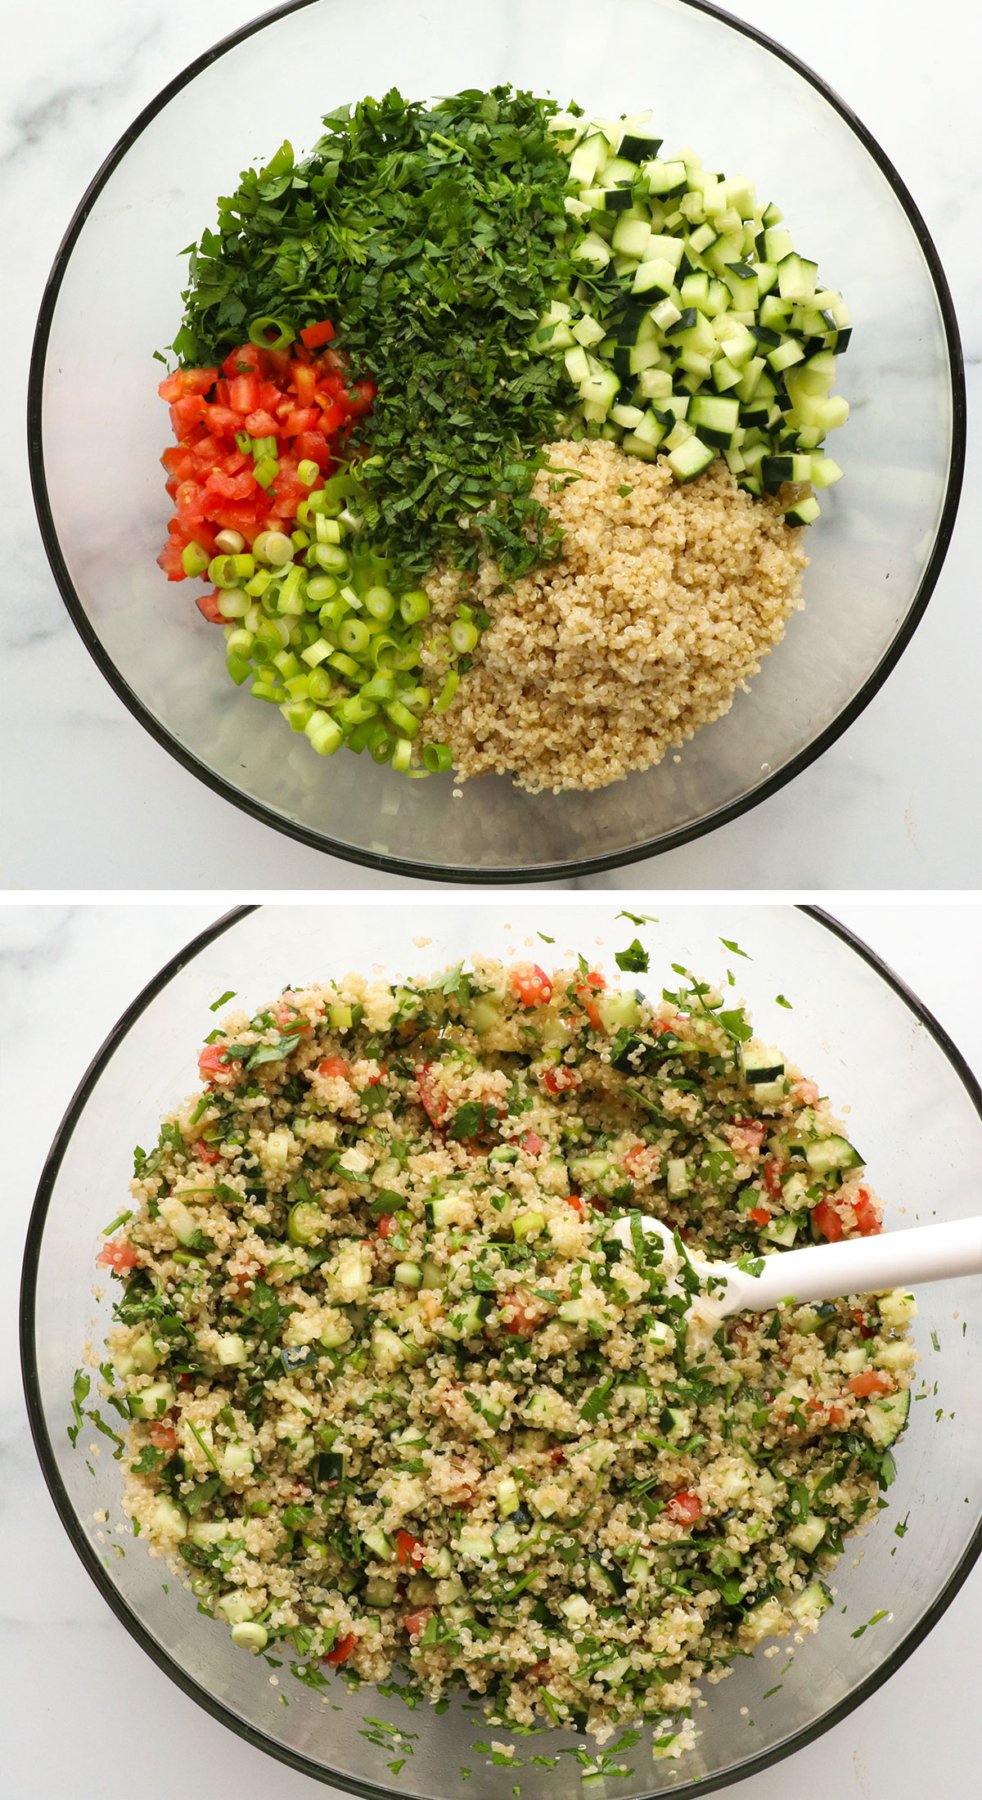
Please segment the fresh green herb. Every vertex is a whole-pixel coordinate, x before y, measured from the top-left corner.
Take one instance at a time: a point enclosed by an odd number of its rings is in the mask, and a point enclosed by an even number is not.
[[[84,1422],[82,1407],[90,1391],[91,1385],[91,1378],[81,1370],[77,1370],[74,1375],[71,1407],[75,1423],[67,1428],[69,1440],[74,1448]]]
[[[734,941],[720,937],[720,942],[727,950],[748,960],[752,960],[746,952]]]
[[[128,1221],[133,1216],[132,1209],[124,1211],[120,1214],[108,1225],[102,1229],[101,1235],[108,1237],[112,1235],[117,1229]]]
[[[624,950],[615,954],[615,962],[622,971],[647,973],[649,966],[649,958],[648,953],[637,938]]]
[[[619,485],[618,490],[619,497],[628,497],[634,490],[632,485],[624,483]]]
[[[543,942],[551,945],[555,943],[555,938],[541,932],[537,932],[537,935]]]
[[[226,990],[215,1002],[210,1005],[209,1010],[215,1013],[237,996],[234,990]]]
[[[934,1328],[930,1334],[933,1347],[936,1353],[940,1351],[940,1343],[937,1332]]]
[[[775,998],[777,1004],[787,1009],[792,1009],[791,1004],[783,994],[778,994]]]
[[[479,544],[469,525],[479,516],[484,540],[508,580],[557,555],[560,539],[548,513],[530,494],[544,443],[555,437],[565,376],[562,360],[542,355],[532,336],[554,296],[568,287],[574,267],[567,252],[564,194],[569,164],[546,126],[556,104],[503,86],[486,93],[472,88],[428,107],[406,101],[396,90],[328,115],[325,135],[302,164],[286,142],[264,169],[244,172],[238,192],[219,203],[218,231],[206,231],[192,254],[184,320],[173,347],[183,362],[200,365],[223,357],[261,316],[273,315],[290,334],[327,315],[338,325],[337,348],[349,359],[352,377],[375,379],[380,404],[361,421],[357,442],[372,452],[351,465],[358,489],[356,506],[380,555],[422,575],[441,559],[460,567],[475,567]]]
[[[637,915],[627,910],[623,910],[616,915],[617,920],[622,918],[639,927],[645,924],[658,924],[658,919],[652,915]]]

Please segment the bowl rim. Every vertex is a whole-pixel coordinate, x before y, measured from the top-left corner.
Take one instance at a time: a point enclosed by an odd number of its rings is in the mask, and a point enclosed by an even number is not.
[[[851,702],[782,768],[759,782],[748,793],[653,839],[610,853],[562,861],[541,868],[451,868],[343,843],[283,816],[220,776],[157,721],[117,668],[86,615],[62,554],[49,502],[44,460],[42,410],[48,342],[59,292],[74,247],[94,203],[125,154],[170,100],[214,61],[272,23],[318,1],[287,0],[226,35],[192,61],[159,92],[128,127],[90,181],[70,221],[45,284],[32,347],[28,387],[28,457],[32,491],[44,550],[63,602],[87,650],[125,708],[179,764],[212,791],[264,825],[327,855],[380,872],[465,885],[516,884],[574,878],[615,869],[676,849],[740,817],[783,788],[829,749],[869,705],[903,654],[925,612],[943,566],[958,510],[966,456],[967,416],[964,364],[959,330],[949,286],[932,235],[899,172],[852,108],[808,65],[763,32],[706,0],[675,1],[709,16],[775,55],[814,88],[849,127],[887,180],[923,252],[938,303],[946,343],[952,407],[952,423],[948,480],[938,529],[922,579],[892,641]]]
[[[28,453],[31,484],[44,550],[66,609],[93,660],[130,713],[179,764],[216,793],[259,822],[327,855],[381,872],[462,884],[517,884],[582,876],[618,868],[678,848],[741,816],[784,787],[835,743],[867,707],[902,656],[925,612],[943,566],[958,509],[966,451],[966,399],[963,354],[953,302],[937,249],[915,202],[894,165],[853,110],[809,66],[764,33],[706,0],[675,0],[712,17],[774,54],[819,92],[852,131],[886,177],[923,252],[939,306],[946,343],[952,405],[952,427],[947,488],[934,544],[918,589],[890,645],[848,706],[782,768],[753,787],[747,794],[653,840],[599,856],[557,862],[547,868],[449,868],[344,844],[285,817],[231,784],[180,743],[153,716],[117,668],[87,617],[62,555],[48,496],[43,447],[42,408],[48,341],[59,292],[74,247],[92,207],[118,164],[155,116],[205,68],[258,31],[317,0],[288,0],[220,39],[169,82],[130,124],[90,182],[68,225],[44,289],[32,348],[28,388]]]
[[[112,1612],[147,1655],[188,1697],[254,1747],[310,1777],[367,1800],[387,1800],[392,1790],[317,1764],[238,1717],[157,1644],[116,1587],[83,1531],[59,1471],[41,1400],[35,1345],[35,1302],[40,1248],[49,1206],[66,1149],[96,1083],[137,1019],[178,974],[214,941],[262,907],[253,903],[234,907],[197,934],[146,983],[109,1032],[75,1089],[46,1156],[29,1219],[22,1269],[19,1306],[20,1359],[27,1411],[33,1443],[49,1494],[74,1550]],[[771,1749],[754,1754],[722,1774],[671,1788],[675,1800],[715,1792],[777,1763],[819,1738],[878,1690],[924,1640],[950,1605],[982,1552],[982,1516],[971,1538],[938,1594],[890,1655],[839,1703]],[[798,904],[795,909],[838,938],[878,975],[933,1038],[958,1076],[982,1123],[982,1085],[949,1034],[909,986],[860,937],[821,907]],[[635,1800],[657,1800],[667,1791],[660,1788]]]

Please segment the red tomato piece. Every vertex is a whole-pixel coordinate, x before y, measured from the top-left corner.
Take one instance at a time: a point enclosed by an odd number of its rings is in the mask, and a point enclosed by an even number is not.
[[[411,1532],[401,1529],[396,1532],[396,1543],[397,1559],[401,1567],[407,1569],[411,1568],[417,1570],[421,1567],[425,1553],[425,1544]]]
[[[200,369],[180,369],[173,372],[162,380],[158,387],[158,395],[169,403],[173,404],[188,396],[208,394],[218,378],[218,368],[202,368]]]
[[[318,416],[316,407],[309,407],[296,407],[288,410],[281,428],[284,436],[295,437],[313,428]]]
[[[311,460],[317,463],[322,473],[328,471],[332,460],[327,438],[322,430],[314,429],[302,432],[294,441],[294,448],[298,457],[302,460]]]
[[[831,1242],[840,1241],[843,1235],[843,1225],[838,1213],[827,1198],[823,1198],[812,1211],[811,1217],[817,1229]]]
[[[689,1490],[680,1490],[671,1497],[666,1509],[670,1516],[681,1523],[692,1524],[702,1516],[703,1510],[702,1503],[698,1496]]]
[[[767,1126],[764,1121],[747,1117],[741,1117],[732,1121],[730,1128],[732,1132],[737,1133],[748,1150],[759,1152],[763,1140],[767,1133]]]
[[[531,1007],[548,1004],[552,995],[552,984],[547,974],[537,965],[525,965],[513,970],[511,977],[511,987],[515,996],[524,1007]]]
[[[98,1265],[122,1273],[133,1268],[137,1261],[137,1250],[124,1238],[117,1238],[109,1241],[101,1250],[96,1260]]]
[[[506,1330],[513,1336],[530,1337],[536,1327],[537,1315],[528,1307],[521,1294],[516,1293],[505,1296],[505,1303],[509,1308],[510,1316],[506,1322]]]
[[[347,1080],[350,1074],[350,1066],[344,1058],[337,1056],[323,1058],[318,1065],[318,1074],[325,1078],[339,1078]]]
[[[575,1194],[566,1196],[567,1203],[574,1209],[581,1218],[586,1216],[586,1206],[581,1196]]]
[[[321,409],[321,428],[328,438],[337,433],[346,422],[348,416],[343,405],[335,398],[318,393],[315,397]]]
[[[895,1384],[890,1376],[875,1370],[870,1370],[851,1377],[845,1385],[851,1393],[858,1398],[863,1398],[890,1393],[893,1389]]]
[[[172,536],[158,555],[156,560],[158,565],[167,576],[169,581],[178,581],[186,579],[186,573],[183,567],[182,554],[184,546],[182,541]]]
[[[756,1224],[762,1227],[769,1222],[771,1215],[766,1207],[760,1206],[752,1209],[748,1212],[747,1217]]]
[[[316,370],[308,363],[295,361],[291,365],[291,379],[298,406],[304,407],[313,406],[317,380]]]
[[[279,421],[272,412],[260,406],[245,418],[245,429],[254,437],[278,436],[280,429]]]
[[[877,1207],[865,1189],[859,1189],[852,1203],[858,1229],[861,1235],[871,1235],[879,1233],[882,1228],[881,1218]]]
[[[385,1214],[380,1217],[377,1227],[377,1234],[380,1238],[385,1239],[389,1237],[397,1228],[397,1222],[394,1214]]]
[[[538,1156],[544,1148],[544,1140],[534,1131],[528,1130],[521,1140],[521,1146],[529,1155]]]
[[[208,1084],[219,1082],[235,1083],[241,1071],[241,1064],[235,1059],[227,1060],[227,1052],[223,1045],[217,1043],[203,1047],[198,1059],[198,1069],[200,1078]]]
[[[579,1085],[582,1079],[579,1071],[564,1064],[560,1064],[546,1070],[542,1078],[542,1084],[546,1091],[554,1096],[567,1092]]]
[[[341,1665],[349,1658],[356,1646],[357,1638],[355,1634],[349,1633],[340,1639],[335,1648],[322,1659],[325,1663],[336,1667]]]
[[[782,1191],[782,1176],[785,1165],[780,1159],[773,1158],[765,1161],[763,1172],[764,1185],[768,1194],[774,1198],[779,1198]]]
[[[259,370],[261,355],[259,347],[247,342],[231,351],[222,364],[223,373],[230,378],[236,374],[250,369]]]
[[[197,608],[208,623],[223,625],[227,623],[219,608],[220,590],[215,589],[208,593],[196,596],[195,603]]]
[[[220,1150],[209,1145],[203,1140],[198,1140],[193,1147],[199,1159],[207,1164],[213,1164],[219,1161],[221,1154]]]
[[[427,1623],[432,1614],[433,1608],[423,1608],[403,1616],[403,1624],[408,1634],[412,1637],[420,1637],[425,1629]]]
[[[236,412],[243,415],[253,413],[259,403],[259,381],[255,370],[235,375],[229,382],[229,391],[228,404]]]
[[[151,1442],[157,1448],[172,1451],[177,1448],[177,1436],[174,1424],[170,1419],[166,1418],[152,1422],[149,1433]]]
[[[300,339],[307,349],[314,350],[327,344],[335,337],[335,328],[329,320],[323,320],[301,329]]]
[[[865,1315],[862,1308],[856,1308],[852,1315],[858,1327],[861,1338],[868,1339],[875,1335],[874,1329],[868,1325]]]
[[[439,1090],[435,1083],[432,1071],[436,1065],[426,1064],[417,1068],[416,1079],[421,1104],[431,1123],[438,1128],[445,1123],[449,1108],[447,1096]]]
[[[370,411],[377,391],[375,383],[368,378],[364,378],[355,382],[344,396],[345,405],[352,416],[359,417]]]

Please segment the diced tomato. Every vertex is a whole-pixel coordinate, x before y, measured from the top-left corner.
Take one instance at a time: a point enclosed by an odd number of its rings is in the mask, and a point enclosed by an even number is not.
[[[208,475],[204,484],[206,500],[217,498],[224,500],[244,500],[254,493],[257,485],[252,470],[245,468],[232,476],[222,469],[213,469]]]
[[[422,1565],[425,1553],[425,1544],[411,1532],[401,1529],[396,1532],[396,1549],[398,1562],[404,1568],[418,1570]]]
[[[231,351],[222,364],[223,373],[229,378],[248,369],[258,370],[261,363],[261,351],[259,347],[248,342]]]
[[[838,1213],[827,1198],[823,1198],[813,1209],[811,1216],[816,1228],[831,1242],[838,1242],[843,1237],[843,1225]]]
[[[515,996],[524,1007],[531,1007],[548,1004],[552,995],[552,983],[545,971],[539,965],[523,965],[513,971],[511,977],[511,987]]]
[[[324,430],[313,429],[302,432],[294,441],[294,448],[299,459],[316,462],[322,474],[330,469],[332,462],[331,450]]]
[[[288,437],[295,437],[313,428],[318,419],[318,412],[314,406],[290,408],[281,426],[282,433]]]
[[[209,1145],[203,1140],[198,1140],[194,1146],[195,1152],[200,1160],[208,1164],[213,1164],[220,1160],[221,1153],[219,1149]]]
[[[349,413],[355,417],[359,417],[370,411],[377,391],[375,383],[368,378],[364,378],[354,383],[344,396],[345,404]]]
[[[340,1666],[349,1658],[356,1646],[357,1639],[355,1634],[350,1633],[339,1640],[335,1648],[321,1660],[332,1666]]]
[[[767,1208],[759,1206],[752,1209],[748,1212],[747,1217],[754,1223],[761,1227],[765,1225],[769,1222],[771,1215]]]
[[[537,1316],[528,1306],[520,1294],[515,1293],[505,1296],[505,1303],[509,1308],[510,1316],[506,1322],[506,1329],[511,1335],[529,1337],[536,1328]]]
[[[137,1250],[124,1238],[117,1238],[109,1241],[102,1249],[96,1259],[98,1266],[105,1267],[120,1273],[133,1269],[137,1262]]]
[[[273,413],[260,407],[248,414],[245,420],[245,429],[254,437],[279,436],[279,421]]]
[[[595,1001],[592,997],[594,993],[603,991],[607,985],[604,977],[599,971],[591,971],[576,987],[576,993],[593,1029],[598,1032],[603,1031],[603,1022]]]
[[[550,1095],[557,1096],[578,1086],[582,1079],[579,1071],[563,1063],[546,1069],[542,1077],[542,1086]]]
[[[329,320],[324,320],[301,329],[300,339],[308,350],[318,349],[330,342],[335,337],[335,328]]]
[[[296,361],[291,364],[291,379],[298,406],[306,407],[313,406],[317,381],[316,371],[309,363]]]
[[[318,392],[315,398],[321,410],[321,429],[327,436],[331,436],[337,432],[346,424],[348,417],[345,407],[336,399]]]
[[[758,1153],[768,1128],[764,1121],[746,1117],[741,1117],[732,1121],[729,1129],[731,1136],[735,1135],[740,1146]]]
[[[178,538],[171,536],[167,543],[158,555],[156,560],[159,566],[167,576],[168,580],[175,581],[186,579],[186,573],[183,567],[182,556],[184,545]]]
[[[851,1203],[855,1214],[857,1226],[862,1235],[871,1235],[879,1233],[883,1227],[878,1209],[866,1189],[860,1189]]]
[[[227,622],[219,609],[220,590],[214,590],[209,593],[197,596],[195,604],[202,615],[208,622],[223,625]]]
[[[417,1069],[416,1078],[420,1101],[431,1123],[438,1128],[445,1123],[449,1109],[448,1097],[436,1087],[432,1072],[436,1065],[424,1064]]]
[[[624,1155],[622,1159],[624,1168],[632,1177],[636,1176],[640,1163],[647,1155],[650,1147],[642,1144],[631,1147]]]
[[[666,1510],[676,1521],[688,1524],[694,1523],[702,1516],[703,1510],[702,1503],[698,1496],[689,1490],[680,1490],[674,1494],[668,1502]]]
[[[189,395],[206,395],[214,385],[218,377],[218,368],[206,367],[199,369],[178,369],[163,379],[158,386],[158,393],[161,398],[172,404]]]
[[[169,1419],[165,1418],[152,1422],[149,1433],[151,1442],[157,1448],[171,1451],[177,1448],[177,1435],[173,1422]]]
[[[587,1208],[581,1196],[573,1194],[566,1196],[567,1203],[574,1209],[581,1218],[586,1217]]]
[[[521,1140],[521,1146],[530,1156],[538,1156],[544,1148],[544,1140],[534,1131],[528,1130]]]
[[[857,1325],[860,1335],[862,1339],[869,1339],[875,1335],[874,1329],[867,1323],[865,1315],[862,1308],[858,1308],[853,1311],[853,1317]]]
[[[396,1219],[394,1214],[384,1214],[378,1219],[377,1230],[377,1234],[380,1238],[385,1239],[389,1237],[398,1228]]]
[[[875,1370],[870,1370],[851,1377],[846,1384],[849,1391],[859,1399],[892,1392],[895,1384],[889,1375]]]
[[[241,1072],[241,1063],[235,1059],[227,1060],[227,1053],[224,1045],[217,1043],[203,1047],[198,1059],[198,1069],[200,1078],[207,1083],[212,1084],[219,1082],[234,1084]]]
[[[402,1622],[408,1634],[412,1637],[420,1637],[425,1629],[427,1623],[432,1614],[433,1608],[422,1608],[414,1612],[404,1615]]]
[[[794,1084],[793,1092],[796,1099],[804,1106],[813,1106],[819,1100],[819,1088],[814,1082],[802,1079]]]
[[[187,395],[174,403],[170,410],[170,421],[175,438],[182,442],[194,428],[205,420],[215,409],[209,405],[201,395]]]
[[[780,1198],[782,1191],[782,1177],[785,1164],[778,1159],[772,1158],[765,1161],[763,1169],[763,1179],[767,1193],[773,1198]]]
[[[228,404],[236,412],[243,415],[253,413],[259,402],[259,380],[255,370],[235,375],[229,382]]]
[[[347,1080],[350,1074],[350,1067],[347,1061],[341,1057],[333,1056],[322,1059],[318,1065],[318,1074],[325,1078],[341,1078]]]

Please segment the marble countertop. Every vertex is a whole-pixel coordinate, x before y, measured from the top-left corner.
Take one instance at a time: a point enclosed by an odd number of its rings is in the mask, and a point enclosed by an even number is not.
[[[4,1473],[0,1494],[0,1533],[7,1548],[0,1612],[0,1690],[4,1695],[3,1785],[12,1800],[51,1800],[70,1793],[91,1800],[129,1800],[136,1786],[144,1800],[226,1800],[260,1793],[311,1800],[325,1788],[264,1758],[201,1711],[152,1665],[109,1611],[76,1560],[48,1498],[30,1441],[18,1379],[15,1328],[19,1251],[43,1158],[68,1096],[123,1007],[169,957],[225,908],[216,906],[77,907],[51,905],[0,909],[0,1004],[5,1018],[18,1020],[16,1042],[3,1067],[5,1118],[18,1121],[17,1133],[7,1130],[5,1199],[13,1249],[0,1266],[0,1441]],[[735,1800],[824,1800],[914,1800],[935,1792],[966,1800],[977,1741],[978,1612],[982,1602],[982,1568],[977,1568],[935,1629],[891,1680],[854,1713],[788,1762],[728,1790]],[[947,908],[839,905],[836,914],[877,950],[922,997],[976,1068],[982,1068],[982,1022],[963,972],[977,956],[978,910],[961,904]],[[52,1030],[52,1016],[65,1017],[65,995],[71,995],[68,1029]]]
[[[34,523],[20,430],[0,437],[0,473],[7,506],[4,656],[7,760],[16,759],[17,779],[7,784],[2,827],[7,882],[14,887],[172,888],[246,884],[268,870],[262,886],[323,888],[389,886],[401,882],[324,856],[258,824],[197,783],[131,719],[91,661],[60,603]],[[932,606],[895,672],[864,714],[814,766],[748,815],[688,846],[595,881],[607,889],[652,884],[673,889],[744,886],[748,870],[781,868],[783,880],[801,889],[828,883],[827,839],[813,821],[835,819],[836,886],[961,887],[982,867],[982,846],[938,799],[951,789],[950,772],[978,765],[977,659],[965,655],[965,644],[978,639],[977,558],[965,504]],[[8,263],[0,314],[8,361],[7,396],[20,414],[33,318],[57,245],[85,183],[136,113],[193,57],[257,10],[245,0],[200,0],[180,5],[120,0],[33,0],[5,41],[0,155],[7,239],[18,251]],[[944,56],[923,53],[922,10],[915,0],[828,0],[819,8],[790,8],[780,0],[737,0],[734,10],[810,62],[857,110],[905,177],[934,235],[951,284],[969,358],[970,401],[978,400],[982,331],[982,276],[970,209],[979,178],[974,134],[977,64],[967,41],[978,20],[964,6],[958,51]],[[944,728],[925,734],[916,724],[944,686]],[[969,455],[968,487],[982,475],[978,442]]]

